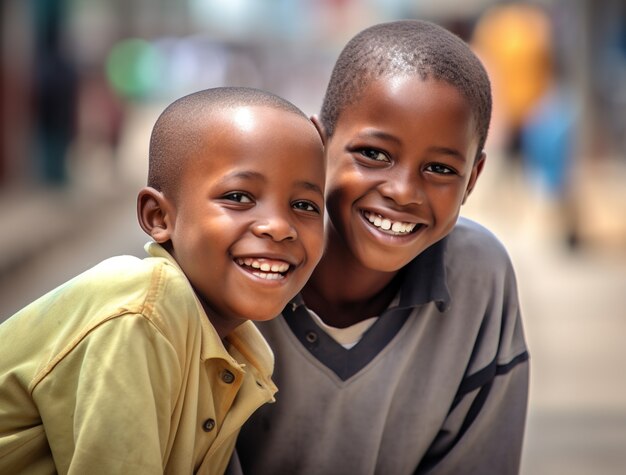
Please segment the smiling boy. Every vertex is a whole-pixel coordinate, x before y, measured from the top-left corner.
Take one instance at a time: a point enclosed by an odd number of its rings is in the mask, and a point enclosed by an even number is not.
[[[148,184],[138,195],[138,219],[143,230],[151,236],[146,259],[124,256],[108,259],[32,303],[0,326],[0,473],[181,474],[187,473],[218,474],[224,472],[241,425],[260,405],[272,401],[276,388],[272,381],[273,355],[252,321],[273,319],[305,283],[322,253],[325,166],[321,138],[311,121],[289,102],[263,91],[243,88],[216,88],[191,94],[172,103],[155,123],[150,143]]]
[[[244,474],[478,474],[513,474],[518,472],[527,404],[528,364],[514,273],[507,252],[492,234],[471,220],[459,219],[460,208],[475,187],[486,158],[484,151],[491,111],[490,84],[482,64],[463,41],[437,25],[421,21],[399,21],[372,26],[355,36],[342,51],[331,76],[317,124],[325,140],[328,163],[326,247],[322,259],[301,294],[288,305],[278,319],[258,325],[276,353],[275,377],[281,391],[276,405],[262,407],[244,427],[236,447]]]

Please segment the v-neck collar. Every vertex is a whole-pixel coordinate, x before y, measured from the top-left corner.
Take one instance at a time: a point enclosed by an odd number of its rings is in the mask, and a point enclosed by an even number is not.
[[[330,369],[341,379],[345,381],[365,367],[392,340],[402,327],[415,307],[434,302],[440,312],[444,312],[449,306],[450,296],[446,280],[446,272],[444,259],[446,243],[445,238],[426,250],[407,265],[400,289],[399,300],[394,298],[394,303],[382,313],[380,317],[364,334],[360,341],[350,349],[346,349],[326,333],[316,322],[305,305],[301,295],[296,296],[283,311],[283,316],[289,327],[305,348],[323,364]]]

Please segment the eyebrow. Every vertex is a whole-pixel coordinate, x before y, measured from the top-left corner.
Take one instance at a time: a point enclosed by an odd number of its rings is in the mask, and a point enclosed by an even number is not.
[[[268,180],[262,173],[251,171],[237,171],[223,176],[220,181],[226,181],[232,179],[257,180],[265,182]],[[323,196],[324,194],[319,186],[314,183],[306,181],[300,181],[296,182],[296,186],[318,193]]]
[[[429,147],[428,151],[437,154],[450,156],[464,162],[466,161],[466,157],[461,153],[457,150],[449,147],[439,146],[433,146]],[[393,135],[386,132],[374,129],[367,129],[358,135],[369,137],[373,137],[393,142],[399,145],[402,143],[398,138]]]
[[[386,132],[375,129],[365,129],[364,131],[360,132],[357,136],[373,137],[385,140],[394,142],[400,145],[400,140],[396,137]]]
[[[437,154],[449,156],[463,162],[467,161],[466,160],[466,156],[455,149],[447,147],[437,146],[429,147],[429,151]]]
[[[317,193],[323,196],[324,196],[324,194],[319,186],[313,183],[305,181],[301,181],[296,183],[297,186],[301,187],[306,189]]]
[[[237,179],[256,180],[267,181],[264,175],[260,173],[252,171],[238,171],[227,174],[222,177],[220,181],[225,181],[231,179]]]

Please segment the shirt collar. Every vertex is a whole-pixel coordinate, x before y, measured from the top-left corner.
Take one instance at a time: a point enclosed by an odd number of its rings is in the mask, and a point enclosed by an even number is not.
[[[274,386],[270,379],[274,366],[274,355],[266,341],[254,324],[250,321],[245,321],[229,334],[226,338],[250,364],[257,370],[268,386]],[[231,365],[242,370],[245,364],[236,360],[226,349],[220,337],[210,321],[194,291],[197,309],[202,318],[203,334],[201,356],[203,360],[218,358],[225,360]],[[144,248],[149,255],[153,257],[162,258],[182,272],[182,270],[172,255],[164,248],[153,240],[145,244]]]
[[[428,248],[406,265],[402,284],[399,293],[399,299],[396,297],[390,306],[396,308],[410,308],[434,302],[440,312],[444,312],[449,306],[451,299],[447,283],[447,275],[445,261],[446,237]],[[299,292],[288,304],[287,310],[293,312],[298,307],[305,304],[302,296]]]
[[[447,276],[445,262],[446,237],[428,248],[410,262],[404,269],[405,275],[401,286],[399,307],[413,307],[426,304],[433,301],[441,313],[448,308],[451,299],[447,282]]]

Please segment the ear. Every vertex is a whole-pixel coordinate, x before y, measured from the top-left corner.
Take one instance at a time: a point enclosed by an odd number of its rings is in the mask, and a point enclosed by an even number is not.
[[[473,165],[470,178],[463,199],[462,204],[465,204],[466,200],[473,190],[479,177],[483,170],[486,159],[486,153],[483,151]]]
[[[322,140],[324,147],[326,147],[327,143],[327,136],[326,131],[318,116],[319,115],[313,115],[310,119],[313,123],[318,131],[319,134]]]
[[[168,242],[170,240],[172,211],[173,207],[168,199],[162,193],[151,187],[144,187],[139,191],[137,199],[137,214],[139,223],[144,232],[151,236],[154,241],[161,244]]]

